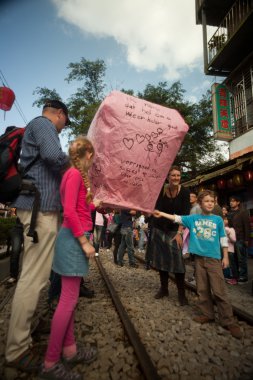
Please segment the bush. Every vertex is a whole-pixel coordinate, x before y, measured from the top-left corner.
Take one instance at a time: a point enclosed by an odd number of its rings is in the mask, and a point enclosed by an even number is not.
[[[5,245],[9,236],[9,232],[16,222],[16,217],[2,218],[0,216],[0,245]]]

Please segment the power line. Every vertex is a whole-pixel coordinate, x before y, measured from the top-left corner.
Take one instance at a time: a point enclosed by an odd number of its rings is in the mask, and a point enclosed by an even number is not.
[[[16,108],[18,112],[23,120],[25,124],[27,124],[27,120],[17,100],[15,96],[14,106],[16,107]],[[4,87],[11,87],[8,84],[8,83],[1,70],[0,68],[0,78],[2,83]]]

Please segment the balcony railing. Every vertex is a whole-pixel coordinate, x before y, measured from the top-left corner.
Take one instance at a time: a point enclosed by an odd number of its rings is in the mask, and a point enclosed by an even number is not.
[[[212,61],[217,54],[221,51],[223,47],[235,33],[240,27],[252,10],[253,8],[253,0],[237,0],[227,14],[218,28],[214,34],[208,42],[208,65]]]
[[[204,2],[204,0],[195,0],[196,7],[197,11],[201,8]]]
[[[228,82],[230,89],[232,105],[233,112],[234,130],[234,137],[238,137],[250,130],[253,129],[253,62],[250,67],[242,71],[237,78],[230,82]]]

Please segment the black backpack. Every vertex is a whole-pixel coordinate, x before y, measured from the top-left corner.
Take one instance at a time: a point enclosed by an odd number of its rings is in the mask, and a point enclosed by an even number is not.
[[[12,126],[11,127],[7,127],[5,132],[0,138],[0,202],[5,203],[12,202],[17,196],[21,188],[21,175],[18,168],[18,163],[20,155],[22,139],[26,128],[19,128]]]
[[[22,178],[25,174],[32,166],[39,157],[35,157],[22,174],[18,163],[20,156],[22,139],[26,128],[19,128],[14,126],[6,127],[6,130],[4,134],[0,136],[0,203],[10,203],[16,199],[19,193],[28,194],[34,194],[35,197],[33,205],[30,228],[27,235],[32,237],[34,242],[38,242],[37,232],[35,231],[36,217],[39,208],[40,200],[40,193],[32,182]]]

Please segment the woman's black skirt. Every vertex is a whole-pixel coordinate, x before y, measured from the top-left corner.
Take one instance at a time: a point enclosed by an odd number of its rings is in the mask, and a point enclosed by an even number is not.
[[[176,240],[171,240],[176,236],[176,231],[171,231],[173,232],[166,233],[156,228],[153,228],[152,231],[150,251],[151,251],[151,265],[158,270],[166,271],[173,273],[185,273],[185,267],[181,249],[177,247],[177,243]]]

